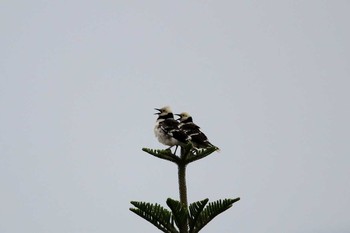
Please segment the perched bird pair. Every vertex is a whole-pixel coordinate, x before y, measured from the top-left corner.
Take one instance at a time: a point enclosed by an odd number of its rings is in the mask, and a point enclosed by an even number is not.
[[[177,146],[181,146],[185,145],[190,142],[192,143],[195,148],[199,149],[204,148],[213,147],[214,145],[209,142],[205,134],[201,132],[200,127],[193,123],[193,119],[188,113],[184,112],[180,114],[174,114],[179,116],[179,121],[174,119],[174,115],[169,107],[168,106],[158,109],[154,109],[160,112],[155,113],[158,117],[155,125],[154,132],[159,142],[163,144],[171,147],[176,146],[175,153],[176,153]]]

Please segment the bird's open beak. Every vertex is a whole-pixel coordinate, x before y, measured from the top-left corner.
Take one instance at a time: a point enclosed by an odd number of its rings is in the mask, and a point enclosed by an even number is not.
[[[161,109],[155,108],[154,109],[160,112],[156,113],[153,114],[155,115],[159,115],[161,113]]]
[[[180,117],[179,118],[175,120],[179,120],[181,118],[181,114],[173,114]]]

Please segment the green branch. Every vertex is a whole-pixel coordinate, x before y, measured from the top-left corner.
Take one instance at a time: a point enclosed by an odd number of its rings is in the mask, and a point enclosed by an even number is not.
[[[186,161],[188,163],[186,164],[191,163],[200,159],[202,159],[208,156],[214,152],[220,150],[216,147],[208,147],[210,148],[200,149],[198,150],[194,149]]]
[[[148,221],[162,231],[166,233],[177,233],[179,232],[175,229],[174,224],[172,220],[172,215],[169,211],[162,207],[158,204],[153,204],[142,202],[131,201],[131,204],[135,206],[137,208],[130,208],[131,211]]]
[[[241,198],[219,200],[208,204],[209,199],[206,199],[193,203],[188,206],[187,196],[186,175],[186,168],[188,164],[208,156],[214,152],[220,150],[215,146],[203,149],[197,149],[190,143],[181,147],[180,155],[178,156],[172,153],[171,149],[161,150],[157,150],[146,148],[142,148],[142,150],[158,158],[170,161],[178,165],[178,180],[180,201],[178,201],[168,198],[167,203],[171,211],[169,211],[158,204],[154,204],[143,202],[132,201],[131,203],[136,208],[130,208],[131,211],[143,218],[165,233],[197,233],[214,218],[221,213],[232,207],[233,203],[237,202]]]
[[[177,156],[172,153],[170,149],[163,150],[157,149],[157,150],[146,148],[142,148],[142,150],[158,158],[159,158],[170,161],[176,163],[178,163],[179,159]]]

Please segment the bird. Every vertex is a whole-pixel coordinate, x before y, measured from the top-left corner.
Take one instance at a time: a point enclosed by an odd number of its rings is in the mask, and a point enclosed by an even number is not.
[[[158,109],[160,108],[155,108],[155,110],[160,111],[154,114],[159,116],[158,117],[155,124],[154,131],[155,135],[160,143],[165,144],[163,145],[171,146],[167,149],[173,148],[171,147],[176,146],[175,152],[173,153],[176,153],[177,147],[180,146],[186,145],[190,141],[190,137],[182,130],[178,127],[180,123],[176,120],[175,121],[174,116],[170,107],[169,106],[165,106],[165,107]]]
[[[179,114],[174,114],[180,117],[177,119],[179,122],[179,128],[183,131],[191,138],[190,141],[193,145],[195,148],[200,149],[212,147],[217,147],[210,143],[206,135],[201,131],[199,126],[194,123],[193,124],[193,119],[191,115],[187,112],[183,112]]]

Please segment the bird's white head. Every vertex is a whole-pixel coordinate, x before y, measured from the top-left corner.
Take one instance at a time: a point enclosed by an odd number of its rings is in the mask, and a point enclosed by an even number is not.
[[[174,114],[180,117],[178,120],[181,122],[184,122],[188,120],[192,121],[192,118],[190,114],[186,112],[183,112],[179,114]]]
[[[156,113],[155,114],[155,115],[164,116],[169,115],[167,114],[172,114],[172,111],[170,107],[168,106],[166,106],[159,109],[157,108],[154,109],[160,112]]]

